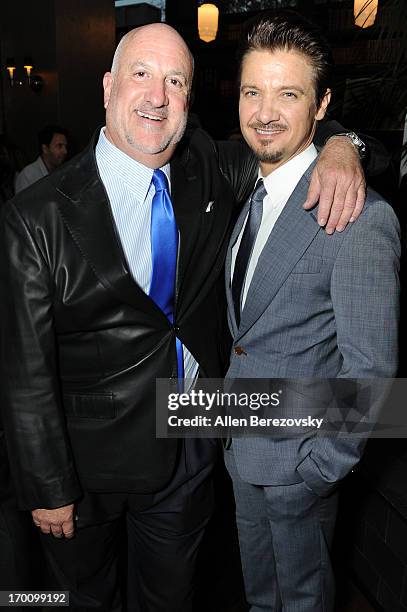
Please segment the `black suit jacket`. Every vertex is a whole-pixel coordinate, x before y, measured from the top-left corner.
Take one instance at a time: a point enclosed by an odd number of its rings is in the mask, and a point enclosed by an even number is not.
[[[172,200],[180,235],[174,326],[131,278],[116,231],[107,197],[97,171],[93,145],[56,172],[23,191],[4,207],[1,238],[2,334],[2,402],[9,457],[21,508],[58,507],[77,499],[83,490],[157,492],[170,480],[176,460],[177,440],[155,438],[155,378],[177,377],[175,342],[176,333],[195,357],[204,376],[221,377],[226,357],[222,352],[222,336],[225,311],[222,270],[228,233],[234,216],[236,198],[241,201],[248,196],[258,165],[245,147],[231,143],[218,148],[202,130],[196,130],[185,137],[171,163]]]

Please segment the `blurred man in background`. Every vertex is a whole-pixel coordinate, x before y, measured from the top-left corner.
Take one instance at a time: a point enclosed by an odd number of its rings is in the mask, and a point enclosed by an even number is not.
[[[28,165],[17,175],[15,183],[15,192],[17,193],[21,191],[45,176],[51,173],[57,168],[66,160],[68,151],[67,130],[57,125],[47,125],[39,132],[38,137],[39,149],[40,153],[38,157],[35,161]]]

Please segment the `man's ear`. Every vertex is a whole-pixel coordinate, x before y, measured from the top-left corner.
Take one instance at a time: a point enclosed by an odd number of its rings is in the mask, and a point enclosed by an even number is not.
[[[326,111],[331,99],[331,90],[327,89],[324,95],[319,108],[316,115],[316,120],[321,120],[325,117]]]
[[[42,144],[41,147],[41,154],[43,155],[48,153],[49,148],[46,144]]]
[[[104,98],[104,108],[106,109],[108,105],[110,97],[113,78],[111,72],[106,72],[103,78]]]

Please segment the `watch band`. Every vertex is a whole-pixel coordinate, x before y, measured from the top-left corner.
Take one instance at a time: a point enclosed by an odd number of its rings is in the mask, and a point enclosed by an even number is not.
[[[356,148],[358,152],[360,159],[363,160],[366,155],[366,145],[361,139],[355,132],[349,131],[350,132],[345,132],[333,134],[331,138],[340,136],[344,136],[350,139],[352,143]]]

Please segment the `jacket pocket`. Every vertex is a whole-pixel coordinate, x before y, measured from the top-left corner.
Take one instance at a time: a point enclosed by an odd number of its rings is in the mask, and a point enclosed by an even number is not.
[[[322,263],[322,258],[318,257],[305,257],[301,259],[297,263],[292,270],[292,273],[297,274],[312,274],[319,273],[321,269]]]
[[[104,419],[112,419],[116,417],[117,413],[117,407],[113,393],[95,393],[91,394],[64,394],[63,399],[64,407],[66,416],[73,418]]]

